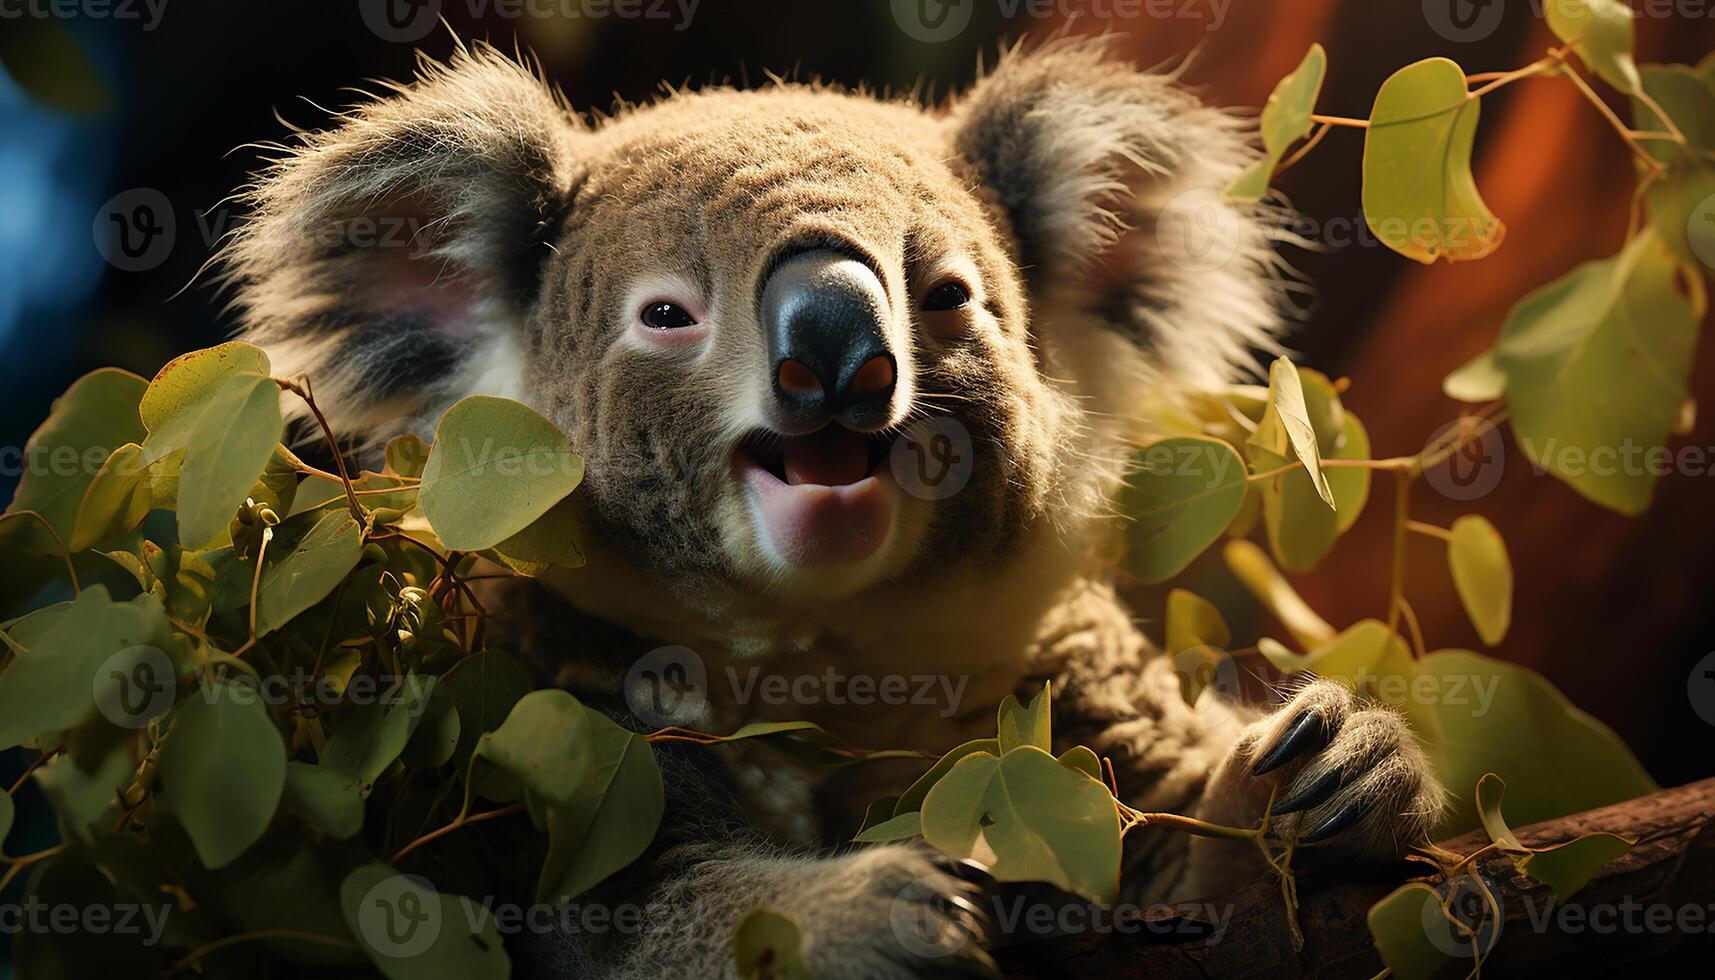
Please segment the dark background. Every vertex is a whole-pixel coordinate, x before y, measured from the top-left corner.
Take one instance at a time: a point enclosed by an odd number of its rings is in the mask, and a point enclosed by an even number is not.
[[[388,40],[366,26],[362,0],[168,0],[158,23],[119,18],[0,19],[0,56],[25,87],[0,74],[0,447],[20,447],[56,395],[82,372],[112,363],[148,376],[174,354],[220,341],[233,325],[211,286],[191,281],[234,216],[220,203],[259,161],[252,143],[285,138],[285,122],[316,128],[367,79],[408,77],[418,48],[443,58],[453,45],[445,27],[414,44]],[[1074,31],[1117,31],[1125,50],[1146,66],[1197,56],[1186,78],[1223,104],[1258,107],[1314,40],[1327,46],[1331,63],[1320,112],[1364,117],[1378,85],[1394,70],[1421,57],[1449,55],[1473,72],[1515,68],[1541,56],[1553,39],[1527,3],[1511,1],[1497,26],[1477,41],[1452,41],[1434,28],[1436,0],[1158,0],[1146,11],[1115,0],[1063,0],[1049,17],[1029,17],[1030,3],[974,0],[971,26],[946,43],[923,43],[899,28],[889,0],[701,0],[685,30],[672,18],[506,15],[506,0],[443,0],[442,13],[459,36],[531,49],[578,108],[603,110],[658,94],[662,82],[760,84],[772,73],[907,90],[920,81],[935,100],[966,84],[1003,40],[1050,33],[1074,10]],[[1614,254],[1625,233],[1633,166],[1623,145],[1567,83],[1532,79],[1486,98],[1477,156],[1479,186],[1511,231],[1501,251],[1480,263],[1424,268],[1359,238],[1359,133],[1339,130],[1279,182],[1293,205],[1324,228],[1322,248],[1289,254],[1317,289],[1289,342],[1306,364],[1356,379],[1347,402],[1368,424],[1378,454],[1413,453],[1458,407],[1439,392],[1441,376],[1490,344],[1514,300],[1583,260]],[[1489,515],[1509,542],[1520,580],[1513,629],[1498,655],[1534,666],[1630,742],[1656,777],[1668,785],[1711,774],[1710,733],[1686,697],[1690,666],[1715,647],[1715,476],[1667,477],[1648,516],[1632,521],[1596,508],[1553,479],[1535,476],[1509,443],[1504,478],[1486,499],[1462,505],[1420,488],[1414,517],[1444,525],[1470,509]],[[1385,608],[1388,510],[1381,500],[1302,590],[1338,626]],[[156,188],[168,201],[176,229],[166,260],[145,272],[116,269],[97,252],[91,227],[109,197],[136,188]],[[1441,544],[1413,537],[1407,587],[1432,646],[1480,646],[1448,583]],[[1640,61],[1696,61],[1715,46],[1715,20],[1644,18],[1638,22]],[[1715,395],[1715,364],[1702,352],[1692,391]],[[1705,418],[1683,444],[1715,447],[1715,427]],[[580,10],[577,0],[536,0],[533,11]],[[1240,604],[1228,585],[1206,590],[1223,606]],[[47,841],[51,828],[22,826],[14,836],[27,835]],[[0,475],[0,499],[8,498],[15,473]]]

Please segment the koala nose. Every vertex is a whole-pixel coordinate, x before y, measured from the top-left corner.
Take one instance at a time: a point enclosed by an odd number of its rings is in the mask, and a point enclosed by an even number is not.
[[[831,418],[859,431],[877,429],[886,423],[897,378],[897,363],[885,340],[886,294],[876,274],[864,263],[831,251],[812,251],[793,257],[772,272],[761,297],[761,324],[765,332],[774,399],[783,422],[796,433],[812,432]]]

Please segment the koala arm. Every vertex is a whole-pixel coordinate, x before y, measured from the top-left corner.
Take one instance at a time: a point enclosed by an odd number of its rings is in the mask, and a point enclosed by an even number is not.
[[[1109,586],[1087,581],[1079,585],[1047,625],[1034,650],[1035,680],[1052,679],[1057,748],[1081,744],[1110,759],[1123,800],[1138,810],[1180,813],[1231,826],[1255,826],[1272,800],[1278,827],[1333,853],[1388,861],[1427,838],[1446,799],[1425,753],[1404,719],[1391,709],[1366,703],[1340,684],[1315,678],[1288,691],[1280,708],[1269,712],[1229,702],[1208,691],[1193,709],[1184,703],[1172,662],[1149,644]],[[1162,829],[1144,828],[1128,836],[1125,859],[1128,895],[1153,902],[1207,897],[1261,876],[1266,867],[1250,842],[1195,838]]]

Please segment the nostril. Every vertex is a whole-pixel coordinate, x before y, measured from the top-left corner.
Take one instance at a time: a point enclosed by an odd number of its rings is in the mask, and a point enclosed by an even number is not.
[[[848,391],[854,396],[865,396],[883,393],[889,391],[895,383],[895,369],[892,359],[885,355],[878,355],[871,358],[860,367],[851,380]]]
[[[810,367],[794,359],[785,359],[778,365],[777,382],[781,390],[794,393],[807,392],[819,392],[823,390],[823,385],[820,379]]]

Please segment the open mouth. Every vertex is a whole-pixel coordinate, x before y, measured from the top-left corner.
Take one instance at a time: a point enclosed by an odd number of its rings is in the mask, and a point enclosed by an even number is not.
[[[768,547],[780,558],[800,567],[861,562],[878,552],[893,529],[896,491],[884,464],[894,440],[889,435],[856,433],[833,422],[814,433],[794,437],[761,430],[744,439],[734,453],[735,471],[748,490],[753,514]]]

